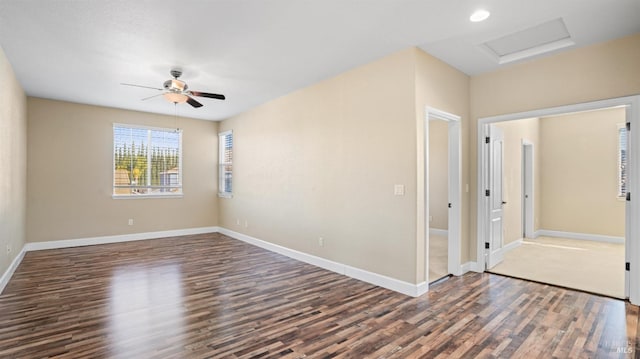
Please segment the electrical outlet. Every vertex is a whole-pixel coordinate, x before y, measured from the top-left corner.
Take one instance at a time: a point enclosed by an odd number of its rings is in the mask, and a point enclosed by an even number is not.
[[[319,237],[318,239],[318,243],[320,247],[324,247],[324,241],[323,237]]]
[[[131,226],[134,224],[134,219],[128,219],[128,225]]]
[[[236,219],[236,225],[240,226],[239,225],[241,224],[240,219]]]
[[[249,226],[248,220],[245,220],[244,225],[245,228],[248,228]]]

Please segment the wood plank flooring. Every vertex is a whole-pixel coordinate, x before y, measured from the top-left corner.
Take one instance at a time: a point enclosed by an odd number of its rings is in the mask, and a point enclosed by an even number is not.
[[[631,358],[638,353],[638,308],[622,301],[496,275],[471,273],[434,284],[428,293],[418,298],[412,298],[293,260],[218,234],[201,235],[33,252],[27,254],[0,298],[0,358],[425,358],[596,358]]]

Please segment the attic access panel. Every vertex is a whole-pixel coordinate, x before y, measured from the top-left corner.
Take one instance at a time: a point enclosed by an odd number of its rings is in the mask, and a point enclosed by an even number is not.
[[[500,64],[508,63],[574,45],[575,44],[562,18],[560,18],[532,27],[492,40],[479,45]]]

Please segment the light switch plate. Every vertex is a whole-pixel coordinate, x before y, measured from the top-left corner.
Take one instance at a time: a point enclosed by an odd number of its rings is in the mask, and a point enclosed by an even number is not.
[[[401,196],[405,194],[405,186],[403,185],[398,184],[394,185],[394,195],[399,196]]]

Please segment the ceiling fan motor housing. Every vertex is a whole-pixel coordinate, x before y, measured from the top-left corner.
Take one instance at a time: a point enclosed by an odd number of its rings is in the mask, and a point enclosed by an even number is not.
[[[188,87],[186,83],[180,80],[176,79],[171,79],[173,80],[169,80],[165,81],[163,86],[166,90],[174,92],[181,92],[185,91],[189,88]]]

